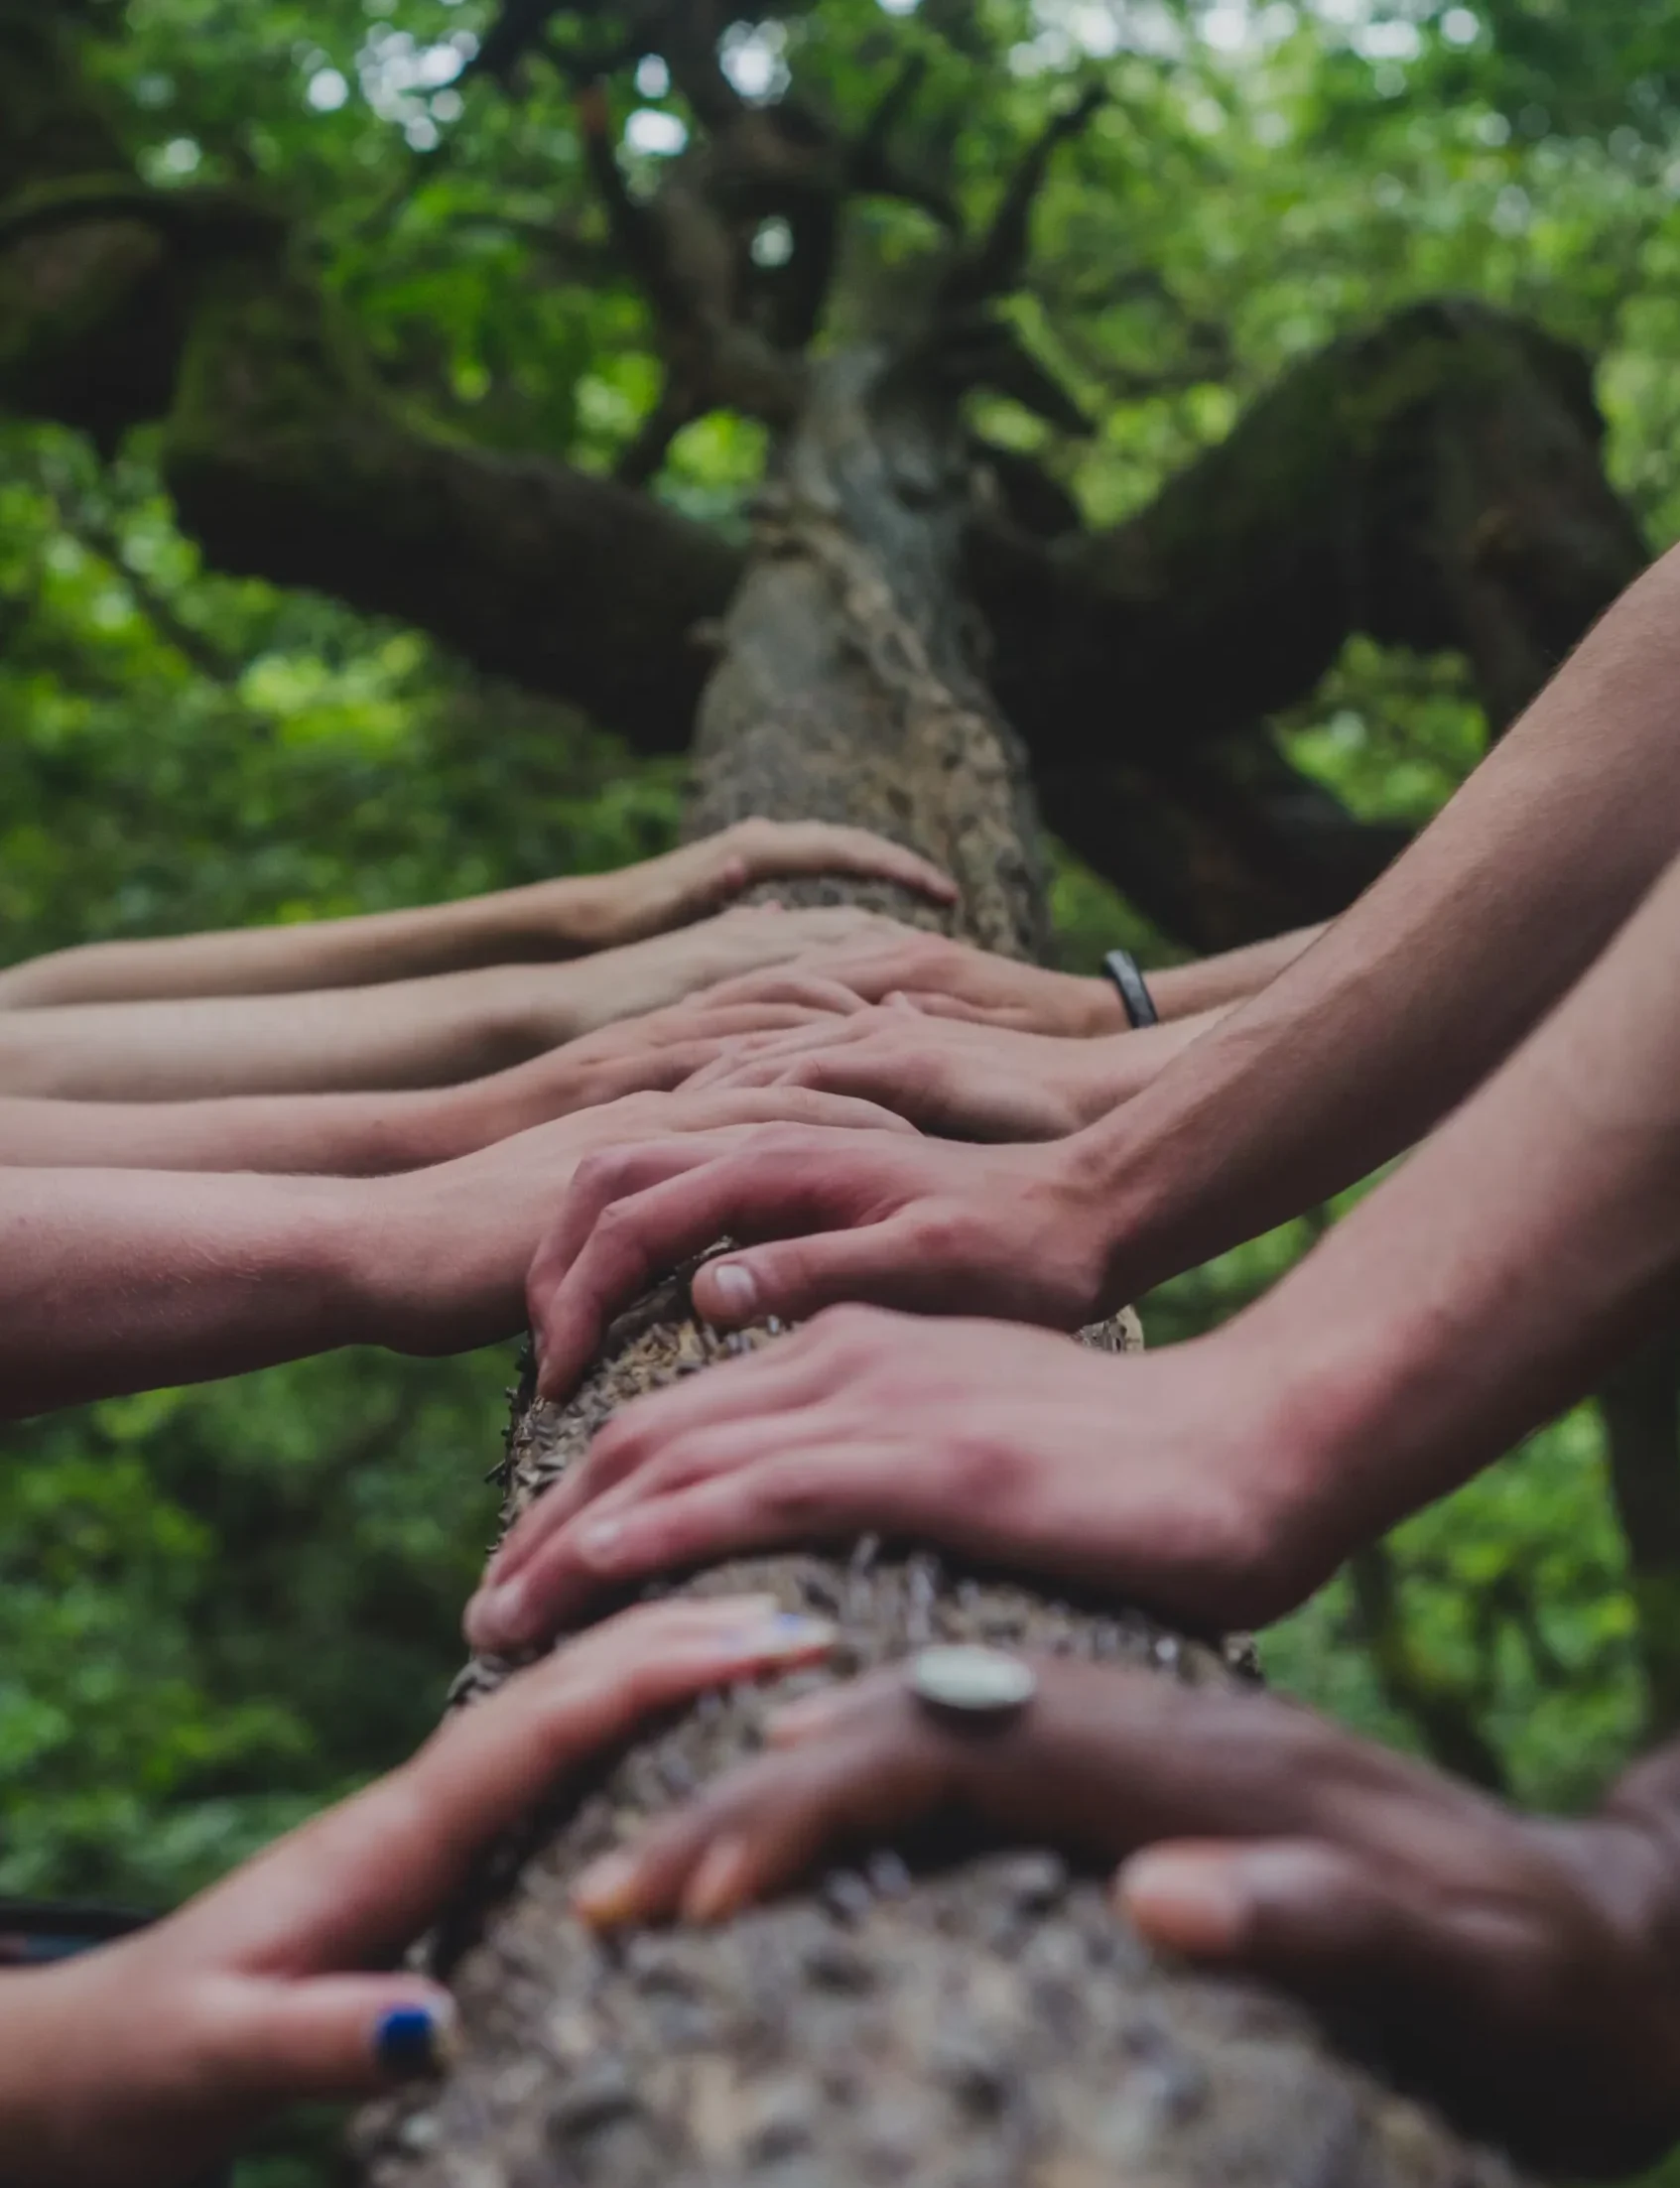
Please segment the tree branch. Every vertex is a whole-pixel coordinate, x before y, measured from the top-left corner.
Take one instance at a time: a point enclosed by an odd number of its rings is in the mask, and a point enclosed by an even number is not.
[[[1081,133],[1107,98],[1103,85],[1091,84],[1072,107],[1053,117],[1032,144],[1006,186],[988,231],[975,250],[958,261],[946,283],[947,304],[960,309],[1007,294],[1022,285],[1029,257],[1031,212],[1044,184],[1053,154]]]
[[[1421,304],[1300,365],[1135,519],[1107,533],[1037,540],[991,516],[971,534],[970,582],[994,638],[994,686],[1036,756],[1049,816],[1074,843],[1180,937],[1212,948],[1341,909],[1393,852],[1395,834],[1362,829],[1255,740],[1264,719],[1312,694],[1355,632],[1428,653],[1463,650],[1493,729],[1510,721],[1647,560],[1638,529],[1603,474],[1602,430],[1585,358],[1535,328],[1479,303]]]

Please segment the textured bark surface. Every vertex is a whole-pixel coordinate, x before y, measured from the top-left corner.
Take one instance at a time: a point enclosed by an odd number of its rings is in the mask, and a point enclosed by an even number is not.
[[[372,2109],[356,2133],[364,2179],[383,2188],[696,2187],[747,2179],[797,2188],[909,2180],[958,2188],[1094,2188],[1119,2180],[1349,2188],[1502,2181],[1506,2173],[1334,2053],[1306,2015],[1248,1989],[1192,1980],[1156,1965],[1108,1911],[1099,1887],[1043,1851],[976,1849],[946,1838],[887,1849],[718,1932],[646,1934],[597,1943],[569,1917],[567,1886],[582,1865],[752,1748],[768,1703],[942,1638],[974,1638],[1154,1667],[1187,1682],[1252,1676],[1245,1648],[1171,1635],[1124,1604],[1058,1601],[915,1547],[862,1542],[849,1557],[794,1555],[740,1561],[680,1584],[703,1594],[757,1587],[840,1622],[844,1648],[832,1669],[711,1699],[656,1730],[504,1850],[429,1950],[461,2005],[465,2050],[444,2086]],[[830,814],[883,826],[952,861],[966,886],[962,924],[994,947],[1030,951],[1043,921],[1017,750],[975,677],[954,580],[964,504],[957,445],[913,373],[864,353],[828,366],[763,508],[761,552],[734,607],[703,719],[697,822],[710,827],[739,811]],[[624,1317],[570,1404],[518,1406],[507,1459],[510,1516],[580,1460],[594,1430],[622,1401],[779,1334],[776,1328],[720,1339],[689,1317],[686,1273]],[[510,1667],[480,1659],[462,1677],[461,1702],[498,1683]],[[1087,1339],[1116,1350],[1138,1339],[1126,1318]]]

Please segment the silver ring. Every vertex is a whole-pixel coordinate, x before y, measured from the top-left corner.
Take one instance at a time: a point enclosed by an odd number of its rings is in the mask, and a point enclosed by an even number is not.
[[[1039,1684],[1029,1663],[1006,1651],[979,1645],[948,1645],[925,1648],[909,1661],[907,1684],[918,1702],[938,1716],[992,1723],[1017,1715],[1033,1700]]]

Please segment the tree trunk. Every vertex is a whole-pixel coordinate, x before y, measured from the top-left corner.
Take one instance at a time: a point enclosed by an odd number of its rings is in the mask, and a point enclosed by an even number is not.
[[[1098,1880],[1072,1877],[1045,1852],[945,1847],[914,1873],[893,1850],[719,1930],[594,1941],[568,1914],[567,1884],[584,1863],[753,1746],[767,1697],[749,1689],[712,1697],[650,1734],[507,1848],[428,1949],[461,2003],[464,2053],[445,2084],[373,2108],[355,2137],[368,2182],[509,2188],[571,2183],[663,2188],[757,2179],[791,2188],[909,2180],[968,2188],[1097,2188],[1108,2182],[1470,2183],[1505,2176],[1333,2051],[1305,2014],[1250,1989],[1188,1978],[1156,1964],[1110,1912]],[[958,927],[994,948],[1026,953],[1042,946],[1044,917],[1019,751],[980,684],[956,578],[966,487],[952,404],[916,362],[863,352],[826,364],[762,502],[760,547],[733,606],[702,717],[696,827],[747,813],[819,814],[876,825],[950,862],[965,888]],[[1245,1676],[1245,1650],[1184,1640],[1113,1601],[1052,1602],[1011,1580],[866,1540],[847,1558],[796,1555],[740,1561],[685,1584],[695,1594],[772,1588],[786,1607],[827,1613],[842,1626],[845,1672],[892,1659],[933,1638],[976,1637],[1141,1665],[1193,1682]],[[689,1317],[682,1276],[620,1320],[580,1392],[565,1406],[520,1402],[509,1442],[509,1517],[582,1456],[592,1430],[624,1399],[748,1347],[774,1342],[774,1329],[720,1339]],[[481,1659],[463,1677],[461,1700],[494,1685],[510,1667]],[[1130,1319],[1089,1338],[1116,1350],[1136,1338]]]

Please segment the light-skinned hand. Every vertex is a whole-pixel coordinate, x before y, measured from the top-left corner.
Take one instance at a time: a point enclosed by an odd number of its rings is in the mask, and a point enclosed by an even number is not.
[[[620,1160],[625,1144],[644,1139],[665,1148],[675,1132],[716,1148],[742,1143],[776,1117],[800,1119],[800,1128],[824,1127],[911,1141],[915,1131],[891,1112],[840,1097],[787,1089],[641,1094],[569,1115],[425,1170],[344,1184],[334,1229],[347,1239],[346,1305],[335,1326],[336,1343],[376,1343],[400,1351],[431,1354],[496,1342],[522,1329],[528,1272],[565,1193],[582,1166],[605,1146]]]
[[[900,929],[894,933],[843,938],[813,947],[799,962],[800,969],[848,988],[860,1002],[877,1003],[901,995],[909,1007],[946,1016],[977,1020],[1024,1031],[1078,1037],[1125,1031],[1126,1022],[1118,997],[1108,981],[1061,973],[994,954],[938,935]],[[746,973],[730,1000],[752,1000],[777,993],[773,973]]]
[[[583,1463],[540,1498],[510,1532],[466,1612],[474,1645],[502,1649],[537,1641],[572,1620],[600,1590],[769,1547],[852,1540],[864,1532],[921,1541],[1135,1599],[1208,1628],[1258,1623],[1293,1606],[1334,1569],[1345,1547],[1336,1513],[1321,1508],[1334,1472],[1306,1462],[1261,1373],[1214,1372],[1210,1342],[1119,1359],[1046,1332],[991,1323],[919,1320],[842,1307],[757,1352],[631,1403],[598,1432]]]
[[[279,1843],[164,1922],[100,1950],[47,1969],[0,1974],[0,2165],[15,2188],[177,2188],[228,2152],[277,2107],[305,2099],[361,2097],[441,2063],[454,2020],[445,1990],[392,1964],[463,1882],[474,1855],[546,1797],[567,1771],[629,1736],[641,1719],[700,1692],[821,1656],[834,1635],[811,1620],[780,1616],[770,1597],[644,1607],[601,1625],[448,1723],[407,1765]]]
[[[972,1140],[1015,1142],[1061,1138],[1103,1114],[1135,1090],[1126,1068],[1138,1044],[1130,1035],[1088,1040],[1017,1031],[984,1022],[934,1018],[909,1008],[901,998],[890,1004],[860,1007],[850,1015],[808,1018],[798,1027],[746,1031],[721,1043],[717,1054],[686,1084],[695,1088],[795,1086],[871,1099],[893,1109],[928,1134]]]
[[[612,1319],[656,1277],[724,1236],[741,1242],[739,1250],[706,1264],[696,1275],[692,1296],[703,1318],[727,1329],[772,1316],[801,1320],[833,1302],[865,1301],[933,1315],[978,1314],[1072,1330],[1098,1316],[1108,1282],[1109,1221],[1074,1138],[1035,1146],[966,1146],[930,1140],[903,1141],[787,1125],[724,1142],[703,1134],[610,1150],[582,1164],[530,1269],[529,1306],[544,1395],[568,1392]]]
[[[941,906],[956,902],[958,891],[950,876],[914,851],[862,829],[817,822],[778,822],[756,816],[654,858],[594,879],[595,905],[591,937],[595,947],[622,945],[688,923],[717,910],[746,888],[768,880],[824,875],[891,881]],[[569,881],[561,885],[575,891],[579,884]]]

